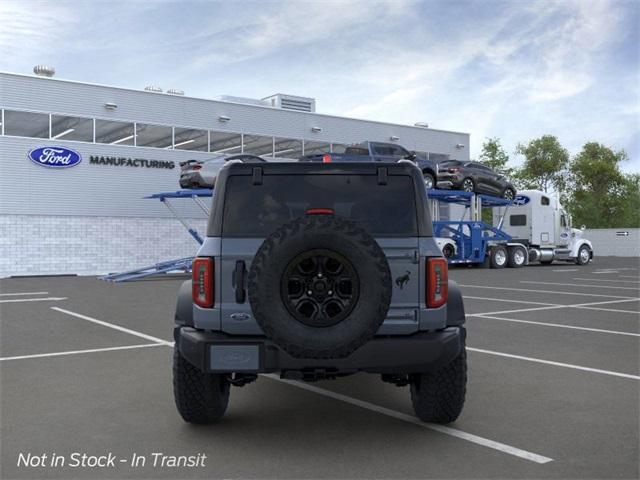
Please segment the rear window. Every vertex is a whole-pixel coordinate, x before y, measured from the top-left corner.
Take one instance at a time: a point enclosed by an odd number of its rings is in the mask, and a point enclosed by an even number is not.
[[[240,236],[263,237],[268,235],[281,225],[303,215],[309,208],[330,208],[337,215],[352,219],[375,236],[400,237],[417,236],[417,215],[413,179],[408,175],[390,175],[386,185],[378,185],[377,175],[264,175],[262,185],[253,185],[252,176],[232,175],[227,180],[222,227],[222,236]]]

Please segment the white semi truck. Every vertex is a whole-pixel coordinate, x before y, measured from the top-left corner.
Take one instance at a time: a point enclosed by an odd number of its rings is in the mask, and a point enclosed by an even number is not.
[[[519,191],[512,205],[493,209],[493,225],[512,237],[508,245],[520,244],[525,246],[528,251],[528,261],[549,264],[555,260],[573,262],[583,266],[593,260],[593,247],[590,241],[583,238],[584,226],[579,229],[572,227],[572,219],[562,206],[557,198],[537,190]]]

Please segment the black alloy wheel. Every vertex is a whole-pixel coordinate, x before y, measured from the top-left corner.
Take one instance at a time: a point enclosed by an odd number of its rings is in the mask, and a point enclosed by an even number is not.
[[[353,311],[359,297],[360,285],[357,274],[351,263],[342,255],[334,251],[323,249],[314,249],[300,254],[292,259],[282,275],[281,286],[282,299],[289,313],[297,320],[306,325],[314,327],[327,327],[339,323]]]

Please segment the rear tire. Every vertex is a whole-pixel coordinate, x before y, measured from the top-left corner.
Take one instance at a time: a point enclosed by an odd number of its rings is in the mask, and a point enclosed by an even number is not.
[[[507,264],[508,258],[507,250],[504,246],[500,245],[496,245],[491,248],[490,257],[490,267],[494,269],[504,268]]]
[[[524,248],[516,246],[517,247],[508,247],[508,259],[507,266],[510,268],[521,268],[526,264],[527,254],[526,250]]]
[[[456,420],[463,409],[466,392],[467,373],[466,350],[463,343],[461,352],[450,364],[434,372],[415,374],[411,376],[411,398],[416,417],[425,422],[444,424],[450,423]]]
[[[208,424],[213,423],[220,419],[226,411],[228,405],[230,385],[225,375],[204,373],[185,359],[175,345],[173,361],[173,382],[175,403],[180,414],[186,422],[200,424]]]
[[[475,190],[475,184],[472,178],[465,178],[462,183],[461,186],[461,190],[468,192],[474,192]]]

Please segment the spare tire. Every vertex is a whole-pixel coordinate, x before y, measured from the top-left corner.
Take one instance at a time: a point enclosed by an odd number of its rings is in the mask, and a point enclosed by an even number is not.
[[[250,269],[248,281],[249,298],[254,317],[266,335],[291,355],[300,358],[328,359],[345,357],[372,338],[384,320],[389,308],[392,292],[390,269],[384,253],[373,237],[353,221],[331,215],[309,215],[292,221],[282,226],[268,236],[258,250]]]

